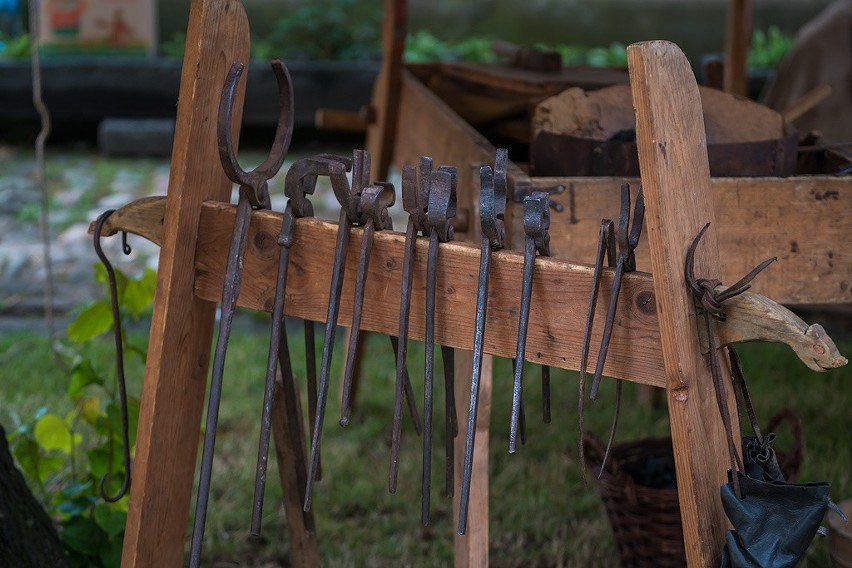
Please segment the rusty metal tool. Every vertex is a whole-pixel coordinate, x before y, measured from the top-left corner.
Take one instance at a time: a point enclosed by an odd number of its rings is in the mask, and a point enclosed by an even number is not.
[[[213,457],[227,346],[242,279],[242,266],[252,209],[269,209],[268,181],[280,170],[292,137],[293,125],[293,105],[292,84],[285,66],[280,60],[273,60],[272,67],[278,83],[279,99],[279,118],[272,147],[266,160],[255,169],[247,172],[240,167],[235,155],[232,134],[232,114],[236,88],[244,66],[236,62],[230,69],[221,96],[218,117],[218,144],[221,163],[227,177],[239,186],[239,198],[234,226],[226,266],[219,330],[213,364],[205,435],[204,440],[191,548],[190,563],[192,567],[199,567],[212,473]]]
[[[329,176],[335,196],[341,205],[334,261],[331,279],[323,348],[317,397],[316,413],[312,435],[311,453],[304,505],[304,511],[310,511],[313,488],[319,465],[321,436],[329,385],[333,348],[336,331],[350,231],[353,224],[363,224],[365,219],[360,209],[360,197],[369,177],[369,154],[361,150],[355,150],[352,165],[352,181],[351,186],[346,176],[346,166],[340,162],[329,160]]]
[[[435,323],[435,311],[437,280],[438,243],[453,240],[454,229],[449,220],[455,217],[457,208],[457,191],[458,175],[455,168],[442,166],[430,173],[426,219],[426,227],[430,236],[427,263],[425,342],[424,405],[424,433],[422,479],[422,503],[421,520],[424,527],[430,524],[432,425],[434,369]],[[447,438],[447,492],[452,492],[453,450],[453,440],[457,434],[456,415],[453,398],[447,398],[446,434]],[[448,348],[451,359],[447,360],[447,352],[442,345],[442,352],[445,374],[445,387],[448,394],[454,390],[453,369],[447,366],[453,364],[452,348]]]
[[[409,215],[407,223],[403,264],[399,327],[398,336],[399,348],[396,354],[396,376],[391,448],[391,458],[389,472],[389,493],[395,493],[397,488],[401,434],[401,420],[404,383],[404,371],[406,367],[407,347],[413,268],[416,250],[416,235],[426,233],[426,209],[428,205],[428,185],[432,167],[432,159],[424,156],[420,160],[419,169],[409,165],[404,166],[402,172],[402,192],[403,208]]]
[[[251,534],[256,537],[260,533],[271,427],[273,398],[276,367],[281,369],[283,391],[289,430],[293,435],[294,451],[298,459],[293,465],[299,487],[306,487],[307,467],[302,426],[299,416],[296,390],[284,320],[284,306],[290,249],[293,243],[296,218],[313,217],[313,206],[307,196],[314,193],[318,176],[326,174],[329,170],[328,161],[336,161],[348,167],[348,160],[326,155],[300,159],[291,166],[285,178],[285,194],[288,198],[278,238],[280,250],[272,319],[257,463],[251,525]],[[309,392],[313,391],[310,419],[315,417],[316,383],[314,372],[313,382],[309,379]],[[305,526],[309,532],[314,532],[314,521],[312,513],[303,511]],[[308,367],[315,367],[315,356],[306,338],[306,356],[309,362]],[[305,329],[313,331],[313,322],[305,321]]]
[[[621,187],[621,206],[618,227],[614,240],[612,236],[612,220],[603,219],[600,231],[598,255],[596,260],[593,284],[581,355],[580,370],[580,397],[579,410],[581,431],[584,406],[586,368],[599,286],[604,252],[608,254],[609,264],[615,268],[609,304],[590,394],[590,400],[596,400],[613,328],[620,289],[624,274],[636,270],[634,251],[640,239],[645,213],[643,190],[640,184],[633,210],[632,225],[630,217],[631,200],[629,184],[623,183]],[[602,463],[602,471],[607,459],[617,425],[622,393],[622,382],[617,380],[615,408],[606,450]]]
[[[361,209],[366,219],[363,232],[356,278],[352,314],[352,321],[344,373],[342,404],[340,423],[343,427],[348,425],[351,411],[351,392],[360,332],[360,325],[365,288],[374,233],[379,231],[393,228],[392,220],[387,209],[395,203],[395,192],[392,184],[385,182],[380,182],[364,189],[361,195]],[[391,339],[392,345],[396,347],[395,342]]]
[[[320,154],[312,157],[303,158],[295,162],[288,171],[285,181],[285,193],[296,217],[306,217],[314,215],[312,205],[306,196],[315,192],[317,178],[323,176],[330,177],[333,170],[338,169],[342,166],[344,171],[349,171],[352,167],[352,159],[332,154]],[[313,438],[318,396],[316,364],[316,350],[314,321],[303,320],[303,326],[306,361],[306,377],[308,408],[309,436]],[[320,458],[314,476],[316,481],[320,481],[322,476],[322,463]],[[336,166],[331,163],[341,164]]]
[[[497,149],[494,167],[482,166],[480,170],[480,203],[481,251],[476,312],[470,404],[459,509],[458,534],[463,535],[466,530],[473,462],[479,390],[482,366],[489,277],[492,252],[503,248],[505,240],[505,228],[504,219],[507,195],[507,172],[508,151],[504,149]]]
[[[525,253],[516,355],[515,359],[512,409],[510,423],[509,453],[514,453],[517,448],[518,430],[522,406],[522,381],[532,288],[532,283],[536,252],[543,256],[549,256],[550,252],[549,243],[550,239],[549,228],[550,224],[549,197],[548,192],[533,192],[524,202]],[[542,380],[545,422],[549,421],[550,410],[549,403],[549,368],[545,365],[542,369]]]

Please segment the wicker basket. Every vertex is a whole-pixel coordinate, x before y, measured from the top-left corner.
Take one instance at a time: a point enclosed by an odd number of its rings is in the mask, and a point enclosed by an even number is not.
[[[686,565],[686,560],[677,489],[672,444],[670,438],[645,439],[613,445],[604,470],[598,478],[604,451],[602,442],[592,434],[587,433],[583,440],[587,468],[597,480],[598,488],[613,531],[621,565],[625,567],[681,567]],[[783,420],[789,421],[793,432],[794,446],[791,451],[777,452],[778,462],[788,480],[795,481],[802,458],[802,432],[800,420],[791,410],[784,409],[771,420],[765,432],[773,431]]]

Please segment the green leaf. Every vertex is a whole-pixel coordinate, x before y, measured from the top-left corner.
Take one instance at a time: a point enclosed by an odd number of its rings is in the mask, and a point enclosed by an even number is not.
[[[121,560],[123,545],[123,525],[122,528],[122,532],[110,539],[108,544],[102,548],[99,555],[102,565],[106,568],[119,568],[121,564]]]
[[[86,343],[101,334],[111,329],[113,325],[113,321],[111,307],[107,301],[103,300],[95,303],[83,310],[77,317],[68,327],[67,331],[69,339],[74,342],[79,344]]]
[[[104,380],[95,371],[90,360],[86,359],[76,364],[72,370],[70,382],[68,388],[68,395],[71,399],[75,399],[79,398],[86,387],[92,384],[104,385]]]
[[[92,488],[92,481],[87,481],[85,482],[79,482],[73,483],[65,487],[62,491],[62,495],[67,499],[74,499],[89,492]]]
[[[83,515],[88,509],[88,503],[81,500],[67,500],[59,504],[56,508],[57,511],[67,518],[77,517]]]
[[[67,547],[75,551],[88,555],[96,555],[100,549],[106,537],[106,536],[94,520],[84,516],[78,516],[70,519],[63,527],[60,537]]]
[[[153,304],[156,286],[156,271],[149,268],[137,279],[128,280],[122,298],[122,306],[136,319]]]
[[[47,414],[38,421],[35,427],[35,438],[41,448],[47,451],[58,450],[67,455],[71,453],[73,447],[71,433],[65,421],[59,416],[55,414]]]
[[[108,450],[104,447],[92,448],[87,453],[90,473],[96,478],[100,479],[108,473],[110,465],[110,455]],[[114,451],[113,456],[113,466],[117,461],[116,456]]]
[[[107,535],[111,539],[124,532],[127,515],[123,512],[115,510],[106,503],[102,502],[95,506],[94,515],[95,520],[98,525]]]
[[[37,442],[33,438],[27,437],[22,437],[14,446],[13,452],[17,461],[25,475],[29,478],[35,480],[39,479],[38,471],[39,471],[40,450]]]

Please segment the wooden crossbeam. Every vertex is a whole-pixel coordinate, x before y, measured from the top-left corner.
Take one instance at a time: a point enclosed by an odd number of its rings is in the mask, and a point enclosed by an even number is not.
[[[568,369],[577,369],[592,277],[592,266],[539,257],[536,262],[527,352],[530,361]],[[619,300],[619,309],[605,374],[649,385],[663,386],[660,370],[659,335],[651,275],[635,272],[626,276]],[[291,248],[285,314],[315,321],[325,320],[337,225],[316,219],[299,219],[296,224],[295,241]],[[462,349],[472,349],[476,291],[478,283],[479,248],[467,243],[442,243],[439,254],[436,343]],[[363,329],[392,335],[397,332],[404,238],[400,232],[376,232],[361,322]],[[524,257],[512,251],[495,252],[489,288],[488,318],[484,352],[502,357],[514,357]],[[239,304],[248,308],[270,311],[272,305],[278,254],[277,236],[282,215],[272,212],[254,212],[244,266],[245,274]],[[229,204],[206,202],[202,208],[195,262],[195,294],[203,300],[218,301],[221,297],[224,265],[235,209]],[[428,239],[420,238],[417,244],[409,337],[418,341],[425,337],[425,279]],[[362,230],[352,229],[339,320],[341,326],[350,326],[354,280]],[[599,302],[608,302],[612,273],[605,272]],[[605,310],[600,310],[591,343],[599,345]],[[594,354],[588,365],[594,366]]]

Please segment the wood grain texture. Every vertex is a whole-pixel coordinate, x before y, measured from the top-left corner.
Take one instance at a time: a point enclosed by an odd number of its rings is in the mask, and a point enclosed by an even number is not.
[[[537,257],[527,347],[527,360],[576,371],[579,362],[583,320],[586,314],[593,266]],[[605,369],[605,375],[663,387],[658,327],[651,277],[646,273],[627,274],[619,300],[619,312]],[[295,241],[291,249],[285,312],[288,316],[324,322],[328,300],[328,289],[337,225],[317,219],[296,220]],[[472,349],[480,250],[469,243],[441,243],[438,276],[439,292],[437,306],[436,343],[460,349]],[[388,334],[397,332],[404,234],[384,231],[375,234],[363,308],[362,329]],[[493,256],[484,352],[507,358],[514,356],[523,259],[519,253],[499,250]],[[245,261],[245,275],[238,305],[259,310],[270,310],[273,303],[274,279],[278,256],[277,238],[282,217],[278,213],[255,211],[252,216]],[[221,296],[225,254],[235,211],[232,205],[208,201],[202,209],[195,268],[197,297],[216,302]],[[428,239],[419,237],[413,279],[410,337],[415,340],[424,339],[425,279]],[[339,320],[341,326],[350,326],[353,291],[361,229],[355,228],[350,239]],[[605,271],[599,303],[607,303],[612,271]],[[599,342],[605,314],[600,314],[592,342]]]
[[[383,5],[382,44],[382,62],[379,74],[374,82],[371,105],[375,120],[367,126],[367,136],[366,147],[372,157],[372,169],[373,179],[383,180],[388,179],[388,171],[393,157],[394,145],[398,125],[400,88],[402,69],[402,56],[405,44],[407,12],[405,0],[384,0]]]
[[[242,5],[237,0],[194,0],[191,4],[172,158],[149,346],[138,429],[135,465],[122,558],[123,567],[178,566],[182,564],[207,374],[215,306],[213,299],[203,300],[194,296],[194,273],[186,268],[193,265],[201,203],[207,199],[228,200],[231,184],[220,168],[216,142],[216,116],[222,84],[233,61],[249,63],[249,27]],[[234,122],[238,125],[242,115],[242,93],[235,97]]]
[[[285,417],[287,408],[280,370],[276,376],[273,394],[272,426],[279,477],[282,489],[285,513],[287,521],[287,531],[291,565],[296,568],[312,568],[320,565],[319,547],[317,533],[307,532],[303,510],[304,487],[298,483],[298,475],[295,470],[299,462],[307,464],[305,450],[293,442],[294,433],[290,431],[290,423]],[[294,380],[293,385],[297,395],[295,399],[299,424],[304,424],[300,400],[298,382]],[[294,435],[304,435],[302,431]]]
[[[646,206],[646,219],[660,322],[661,340],[682,520],[688,562],[690,566],[718,566],[727,523],[719,497],[719,487],[725,482],[728,459],[726,436],[720,419],[706,358],[701,355],[695,304],[684,278],[685,253],[693,238],[707,221],[712,224],[696,254],[696,277],[717,277],[720,271],[706,142],[698,90],[688,62],[676,45],[662,41],[635,43],[628,48],[628,58],[637,124],[637,139]],[[732,416],[735,432],[739,432],[736,417]]]
[[[752,290],[783,304],[852,304],[852,248],[845,246],[852,231],[852,177],[801,176],[786,178],[712,178],[711,183],[721,269],[718,278],[731,285],[766,258],[777,256],[779,260],[754,280]],[[536,187],[565,186],[567,191],[551,198],[565,207],[563,213],[551,212],[551,253],[556,258],[588,263],[594,259],[598,230],[602,218],[618,219],[620,178],[536,178],[531,179]],[[636,251],[637,265],[640,270],[651,271],[647,230]],[[515,204],[513,234],[522,234],[521,205]],[[630,179],[631,187],[638,188],[638,179]]]

